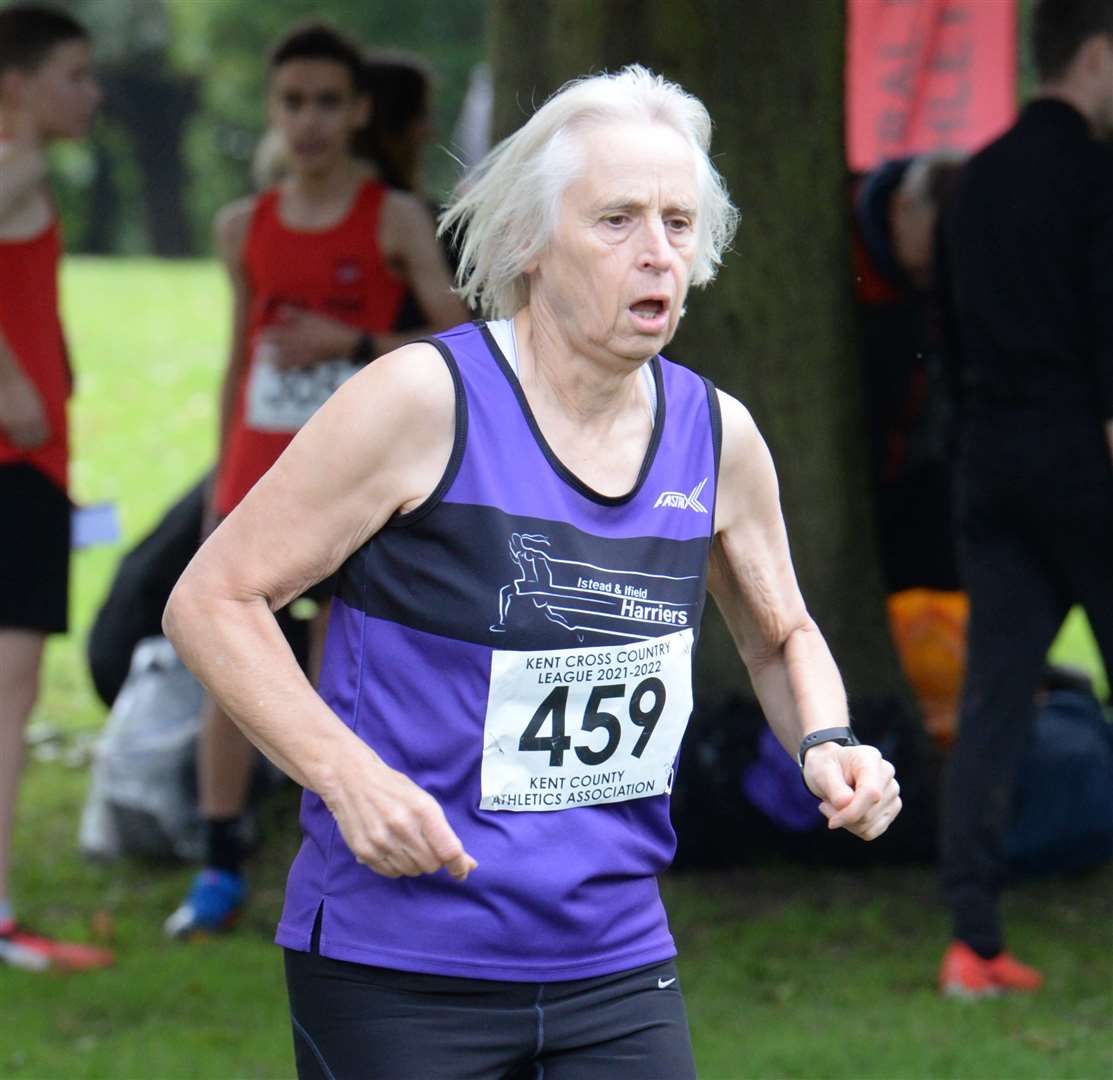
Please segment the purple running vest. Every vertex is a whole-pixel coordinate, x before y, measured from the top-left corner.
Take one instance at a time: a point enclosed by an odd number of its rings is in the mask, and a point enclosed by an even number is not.
[[[464,884],[445,873],[390,880],[355,862],[323,800],[306,791],[301,808],[302,846],[292,865],[276,941],[307,952],[319,911],[321,955],[404,971],[513,981],[559,981],[609,974],[676,955],[656,881],[676,851],[666,784],[625,783],[609,754],[618,745],[628,766],[653,741],[665,694],[651,658],[667,639],[699,634],[713,524],[720,439],[718,402],[710,382],[660,357],[651,361],[659,398],[653,433],[637,482],[628,495],[608,498],[589,489],[554,458],[538,428],[514,374],[483,323],[459,326],[432,339],[452,373],[456,390],[456,438],[451,460],[438,487],[421,507],[393,519],[347,560],[338,575],[319,690],[335,713],[384,759],[432,795],[479,866]],[[507,809],[480,809],[486,731],[493,666],[526,668],[551,664],[557,673],[536,672],[537,712],[509,713],[516,735],[506,748],[539,772],[515,795],[496,796]],[[580,658],[610,664],[596,709],[575,706],[559,680],[573,680]],[[543,775],[561,763],[581,768],[586,775],[558,782]],[[543,800],[624,799],[536,810]]]

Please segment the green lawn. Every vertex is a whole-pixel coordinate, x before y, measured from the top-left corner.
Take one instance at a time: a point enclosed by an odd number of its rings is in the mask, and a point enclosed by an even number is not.
[[[938,999],[931,984],[946,932],[930,867],[859,871],[812,870],[781,864],[671,877],[665,883],[702,1077],[709,1078],[1108,1078],[1113,1067],[1113,867],[1083,878],[1032,883],[1009,894],[1007,916],[1016,951],[1046,969],[1049,988],[1040,997],[962,1005]],[[15,891],[22,906],[44,930],[88,938],[92,927],[115,942],[120,964],[112,971],[81,977],[34,976],[0,968],[0,1077],[208,1078],[293,1076],[279,952],[270,942],[293,840],[294,793],[281,791],[264,809],[265,854],[251,864],[256,899],[238,933],[226,939],[183,948],[162,941],[158,925],[189,883],[190,868],[139,864],[87,865],[76,854],[74,835],[87,775],[63,756],[33,763],[28,770],[16,843]],[[226,300],[218,269],[211,263],[74,260],[66,264],[63,293],[80,388],[74,407],[75,494],[82,502],[117,501],[126,535],[122,546],[79,553],[75,558],[74,635],[51,643],[38,724],[63,730],[72,744],[104,719],[87,683],[81,642],[118,556],[205,467],[211,457],[215,390],[224,351]],[[1093,650],[1083,622],[1072,620],[1057,646],[1061,658],[1093,668]]]

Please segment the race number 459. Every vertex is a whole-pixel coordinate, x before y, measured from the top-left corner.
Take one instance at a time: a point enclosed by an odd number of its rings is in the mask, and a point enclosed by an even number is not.
[[[519,751],[549,751],[549,767],[563,766],[565,753],[571,746],[580,761],[589,766],[601,765],[610,759],[619,747],[623,732],[623,717],[603,710],[601,706],[616,699],[625,705],[625,713],[631,724],[641,730],[629,754],[640,759],[665,707],[667,691],[663,682],[654,675],[639,683],[627,702],[627,688],[625,684],[593,686],[580,724],[580,732],[589,733],[600,730],[605,732],[605,742],[595,750],[589,742],[572,746],[572,737],[566,734],[566,715],[570,690],[568,686],[559,686],[553,689],[537,708],[518,742]],[[551,735],[542,735],[547,725],[551,725]]]
[[[529,652],[496,651],[492,656],[492,670],[484,737],[481,810],[551,810],[665,794],[669,790],[672,768],[692,707],[691,670],[692,631],[688,629],[662,637],[620,646]]]

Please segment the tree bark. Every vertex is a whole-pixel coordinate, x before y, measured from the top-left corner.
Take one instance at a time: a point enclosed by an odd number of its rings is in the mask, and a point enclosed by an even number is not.
[[[705,102],[716,125],[712,153],[743,216],[733,250],[711,289],[691,295],[681,331],[666,353],[705,374],[749,407],[774,453],[797,573],[810,609],[827,637],[853,698],[911,700],[890,639],[867,476],[867,452],[849,268],[849,206],[843,148],[844,5],[824,0],[562,0],[539,4],[494,0],[491,22],[492,59],[496,83],[496,133],[503,136],[526,119],[517,103],[541,100],[570,76],[638,61],[678,82]],[[736,654],[716,614],[705,621],[700,653],[698,699],[705,708],[718,709],[744,686]]]

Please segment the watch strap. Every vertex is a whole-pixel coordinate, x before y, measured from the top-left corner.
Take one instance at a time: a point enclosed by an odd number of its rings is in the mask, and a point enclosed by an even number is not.
[[[797,764],[803,770],[805,754],[813,747],[827,742],[835,742],[845,746],[856,746],[861,744],[850,726],[845,726],[822,729],[812,732],[805,736],[800,745],[797,755]]]

